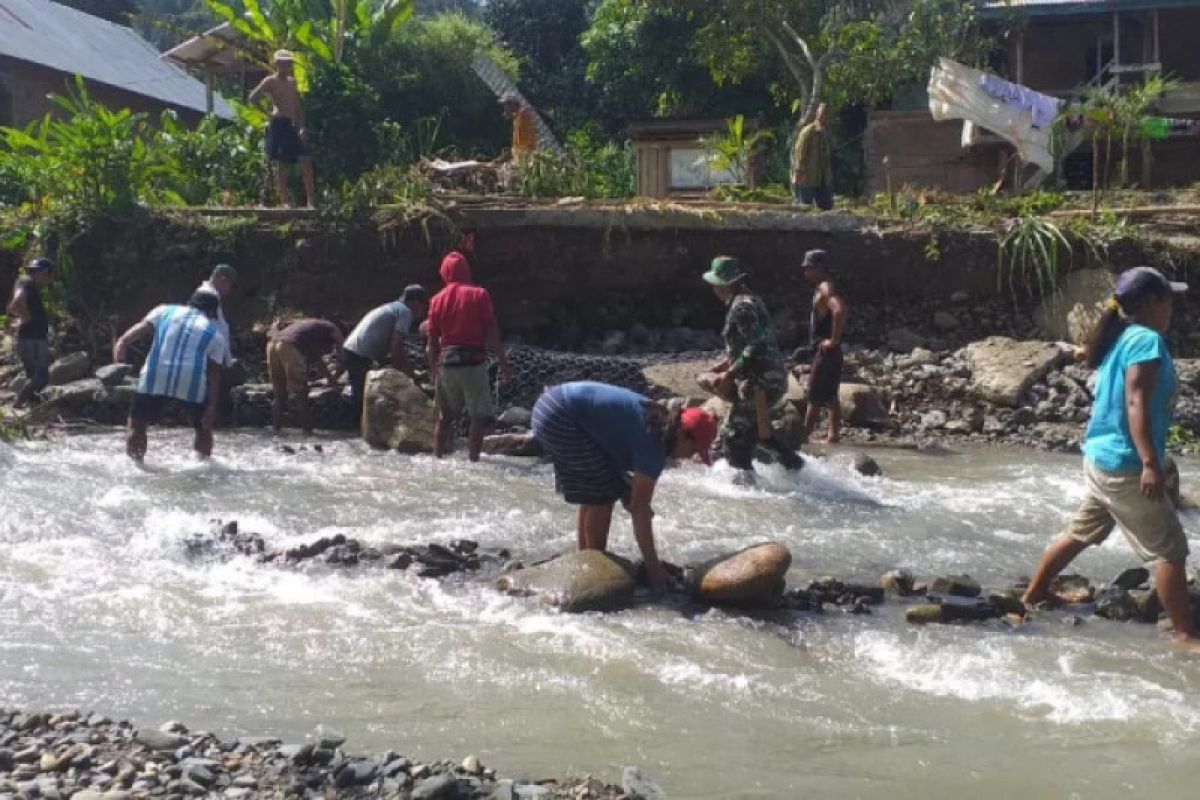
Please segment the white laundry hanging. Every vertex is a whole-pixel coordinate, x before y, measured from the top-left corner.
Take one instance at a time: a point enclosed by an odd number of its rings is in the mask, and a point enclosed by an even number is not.
[[[929,105],[934,120],[962,119],[976,127],[985,128],[1013,145],[1023,160],[1036,165],[1048,173],[1054,171],[1054,160],[1050,150],[1050,128],[1034,128],[1031,111],[993,98],[981,88],[982,72],[946,58],[941,58],[936,66],[932,68],[928,85]],[[964,141],[970,141],[974,136],[964,128]]]

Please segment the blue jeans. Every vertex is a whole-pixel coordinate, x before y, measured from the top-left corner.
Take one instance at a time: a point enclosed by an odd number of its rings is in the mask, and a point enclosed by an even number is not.
[[[823,187],[796,187],[795,193],[797,205],[814,205],[823,211],[832,210],[834,205],[832,192],[829,188]]]

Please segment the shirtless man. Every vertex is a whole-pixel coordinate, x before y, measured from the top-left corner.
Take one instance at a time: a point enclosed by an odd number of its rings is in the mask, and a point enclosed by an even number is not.
[[[847,309],[845,303],[836,289],[827,262],[827,253],[822,250],[812,250],[805,254],[803,269],[806,280],[815,285],[810,322],[810,341],[812,356],[807,409],[805,422],[806,438],[811,437],[819,419],[821,408],[828,408],[830,420],[827,442],[833,445],[839,441],[841,417],[839,391],[843,364],[842,339],[845,328]]]
[[[287,165],[299,162],[301,169],[308,207],[313,207],[315,194],[313,168],[303,143],[306,131],[304,113],[299,91],[293,74],[294,56],[287,50],[280,49],[274,54],[273,61],[276,72],[263,80],[249,95],[249,102],[253,104],[265,93],[272,101],[271,120],[265,136],[265,147],[268,159],[275,163],[276,182],[281,202],[286,206],[290,206]]]

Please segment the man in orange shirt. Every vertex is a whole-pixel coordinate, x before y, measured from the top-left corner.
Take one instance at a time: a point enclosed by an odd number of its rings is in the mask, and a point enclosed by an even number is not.
[[[507,92],[502,97],[500,101],[504,115],[512,120],[513,126],[512,144],[511,148],[514,159],[519,162],[538,149],[538,139],[533,107],[527,103],[515,92]]]

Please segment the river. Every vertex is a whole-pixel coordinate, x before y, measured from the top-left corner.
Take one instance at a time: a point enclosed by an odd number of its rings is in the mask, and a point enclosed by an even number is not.
[[[271,733],[296,742],[321,722],[348,734],[348,750],[374,753],[389,748],[427,759],[473,754],[507,774],[539,776],[590,773],[612,782],[623,764],[640,764],[675,798],[861,797],[866,798],[1191,796],[1200,774],[1200,659],[1177,653],[1153,626],[1092,620],[1072,628],[1054,613],[1024,626],[910,627],[894,601],[868,616],[803,614],[786,623],[713,612],[690,617],[662,607],[568,617],[468,580],[425,580],[401,571],[279,567],[246,559],[195,561],[180,542],[219,516],[282,546],[337,532],[369,541],[420,543],[466,537],[525,556],[548,554],[573,545],[573,514],[553,496],[550,470],[498,459],[479,464],[370,452],[357,441],[323,439],[323,450],[286,455],[266,435],[222,433],[212,462],[192,462],[183,432],[154,433],[146,471],[127,463],[117,432],[97,433],[0,447],[0,704],[52,710],[77,706],[154,725],[171,718],[223,733]],[[1044,544],[1065,522],[1080,494],[1079,459],[996,449],[941,456],[876,450],[886,478],[864,479],[840,463],[817,464],[794,479],[768,469],[758,490],[733,488],[727,470],[689,466],[667,473],[656,496],[658,540],[665,559],[684,564],[770,537],[789,544],[797,572],[875,582],[885,570],[904,565],[920,576],[962,571],[995,588],[1030,572]],[[1076,562],[1083,574],[1106,579],[1136,561],[1120,534]],[[635,553],[627,516],[618,512],[612,540],[617,552]],[[1183,464],[1185,492],[1200,475],[1196,464]]]

